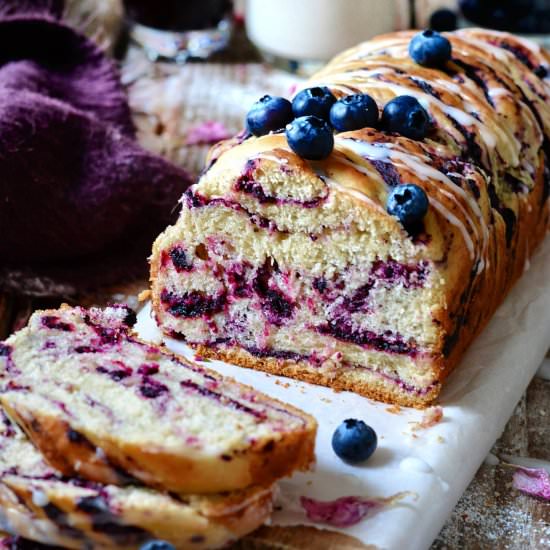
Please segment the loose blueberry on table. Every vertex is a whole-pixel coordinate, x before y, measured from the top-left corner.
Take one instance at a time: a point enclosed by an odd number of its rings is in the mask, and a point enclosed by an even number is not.
[[[335,431],[332,438],[332,447],[337,456],[346,461],[352,463],[359,463],[367,460],[373,454],[377,447],[377,436],[375,431],[362,420],[350,419],[346,419]]]
[[[246,120],[248,130],[256,136],[261,136],[282,129],[293,119],[292,106],[290,102],[284,98],[276,96],[266,95],[253,104],[247,115]]]
[[[416,34],[412,39],[409,45],[409,54],[414,61],[419,64],[426,67],[442,67],[445,63],[451,59],[452,47],[449,40],[434,30],[428,29]]]
[[[387,131],[400,134],[411,139],[417,140],[421,140],[426,136],[429,125],[429,115],[416,98],[408,95],[403,95],[395,98],[386,104],[384,108],[381,121],[383,128]]]
[[[336,101],[335,97],[327,87],[315,87],[301,90],[294,98],[292,102],[292,109],[296,117],[300,117],[309,115],[316,116],[324,120],[328,121],[331,108]]]
[[[377,105],[373,98],[366,94],[356,94],[343,97],[333,104],[330,110],[330,122],[335,129],[339,131],[350,131],[368,127],[373,127],[377,124],[379,115]]]
[[[164,541],[156,540],[154,541],[150,541],[144,544],[140,548],[140,550],[175,550],[175,547],[171,543]]]
[[[389,214],[397,217],[405,229],[409,230],[417,225],[423,219],[427,212],[429,204],[427,196],[424,190],[415,184],[405,184],[397,186],[393,189],[388,198],[387,205],[387,211]]]
[[[333,149],[334,143],[333,130],[325,121],[315,116],[303,116],[296,119],[286,127],[286,135],[289,146],[296,154],[305,159],[312,160],[321,160],[329,156]]]

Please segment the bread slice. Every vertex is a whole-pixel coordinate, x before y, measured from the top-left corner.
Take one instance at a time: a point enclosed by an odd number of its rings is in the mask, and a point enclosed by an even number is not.
[[[136,549],[147,540],[160,539],[169,541],[178,549],[205,549],[222,547],[262,525],[271,514],[273,491],[271,487],[255,487],[231,493],[207,496],[193,495],[178,497],[141,487],[119,487],[94,483],[74,478],[65,478],[48,465],[22,432],[1,413],[0,440],[0,522],[3,529],[19,536],[46,544],[53,544],[68,548],[91,548]]]
[[[37,312],[30,318],[28,326],[10,337],[2,346],[0,354],[0,401],[11,418],[19,424],[51,465],[67,476],[77,475],[96,482],[123,485],[136,479],[148,485],[180,493],[213,493],[241,489],[254,485],[268,486],[275,480],[296,470],[308,468],[314,459],[315,420],[301,411],[173,355],[160,347],[138,340],[128,327],[136,316],[122,305],[103,309],[66,308]]]
[[[471,29],[447,34],[453,49],[452,60],[442,69],[422,67],[413,61],[407,51],[413,32],[397,33],[379,37],[341,54],[311,80],[308,86],[327,86],[337,97],[357,93],[371,94],[381,111],[395,96],[412,95],[424,106],[430,117],[430,132],[422,142],[372,128],[336,134],[334,151],[323,161],[306,161],[291,151],[283,133],[234,139],[214,147],[203,177],[183,195],[180,219],[156,239],[151,260],[151,280],[154,314],[163,332],[184,339],[202,355],[261,370],[355,392],[389,402],[422,407],[436,400],[444,381],[521,274],[549,226],[550,158],[550,56],[531,42],[503,33]],[[424,222],[409,232],[385,210],[388,196],[396,186],[413,183],[424,190],[430,203]]]

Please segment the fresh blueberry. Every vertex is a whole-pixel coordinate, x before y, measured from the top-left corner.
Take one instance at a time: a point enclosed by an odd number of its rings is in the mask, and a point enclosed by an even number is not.
[[[434,30],[429,29],[421,32],[415,35],[410,42],[409,47],[409,54],[414,61],[422,66],[431,67],[442,67],[447,61],[451,59],[452,47],[449,40]]]
[[[353,463],[358,463],[366,460],[375,452],[377,445],[377,435],[373,429],[361,420],[351,419],[347,419],[337,428],[332,437],[332,446],[335,453],[343,460]]]
[[[424,190],[415,184],[404,184],[398,186],[393,189],[388,198],[386,209],[389,214],[397,217],[406,230],[413,230],[424,217],[428,210],[428,199]]]
[[[422,140],[427,134],[429,123],[429,115],[416,98],[407,95],[403,95],[395,98],[386,104],[382,116],[382,126],[387,131],[400,134],[406,137],[417,140]]]
[[[316,116],[324,120],[328,121],[331,108],[336,101],[335,97],[327,87],[315,87],[301,90],[294,98],[292,102],[292,109],[295,116],[300,117],[311,115]]]
[[[452,31],[457,28],[457,14],[453,11],[449,9],[443,8],[437,10],[433,12],[430,18],[430,28],[436,31],[441,32]]]
[[[257,136],[268,134],[270,132],[279,130],[283,128],[293,119],[292,106],[290,101],[281,97],[266,95],[253,104],[247,115],[246,120],[248,130],[253,134]]]
[[[369,95],[363,94],[347,95],[334,103],[330,110],[330,122],[335,129],[339,131],[349,131],[367,127],[374,127],[378,121],[378,108],[376,103]]]
[[[303,116],[296,119],[286,127],[286,135],[289,146],[296,154],[303,158],[311,160],[320,160],[329,156],[332,151],[334,144],[334,140],[332,128],[323,120],[315,116]]]
[[[175,550],[175,547],[171,543],[164,541],[158,540],[154,540],[146,543],[141,546],[139,550]]]

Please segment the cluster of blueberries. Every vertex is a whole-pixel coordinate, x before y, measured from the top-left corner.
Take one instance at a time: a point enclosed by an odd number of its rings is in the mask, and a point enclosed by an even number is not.
[[[284,130],[289,147],[300,157],[310,160],[322,160],[330,155],[334,146],[334,131],[340,132],[351,131],[379,125],[380,129],[416,140],[423,140],[429,130],[430,118],[426,111],[415,97],[408,95],[397,96],[385,105],[380,121],[378,107],[374,99],[366,94],[354,94],[337,99],[326,86],[303,89],[294,98],[292,102],[282,97],[266,95],[253,104],[246,117],[247,130],[256,137]],[[415,233],[428,208],[428,200],[424,191],[413,183],[396,186],[391,192],[386,206],[388,213],[397,217],[408,232]],[[414,36],[409,45],[409,54],[414,61],[422,66],[434,68],[443,66],[451,57],[452,49],[449,40],[434,30],[426,30]]]

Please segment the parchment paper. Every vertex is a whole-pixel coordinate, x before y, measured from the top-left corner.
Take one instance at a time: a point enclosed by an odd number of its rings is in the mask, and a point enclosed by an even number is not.
[[[317,461],[315,471],[280,482],[279,510],[273,514],[273,524],[308,524],[298,498],[303,495],[330,501],[342,496],[388,497],[404,490],[415,494],[342,531],[366,543],[388,550],[423,550],[428,548],[504,427],[514,408],[545,356],[550,338],[550,239],[546,239],[523,276],[480,337],[475,341],[445,387],[440,400],[444,415],[441,422],[430,428],[414,430],[414,425],[422,419],[422,411],[403,409],[397,413],[389,406],[346,392],[336,393],[331,390],[214,361],[202,364],[239,380],[280,399],[291,403],[314,415],[320,423],[316,447]],[[340,461],[333,452],[330,443],[333,432],[341,421],[349,417],[362,418],[375,429],[379,438],[379,448],[364,466],[350,466]],[[137,330],[143,338],[159,341],[160,334],[146,305],[138,316]],[[166,339],[169,348],[192,359],[195,353],[182,343]]]

